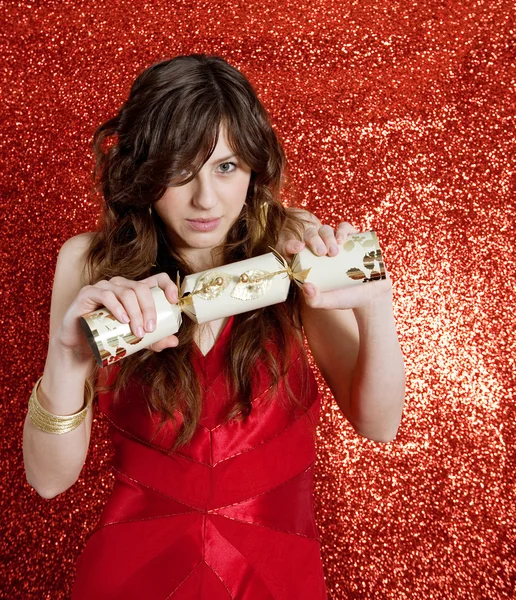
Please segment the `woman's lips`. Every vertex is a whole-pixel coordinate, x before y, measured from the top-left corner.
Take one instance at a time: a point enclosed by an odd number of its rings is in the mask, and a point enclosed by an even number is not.
[[[211,231],[215,229],[220,224],[221,218],[215,219],[186,219],[192,229],[196,231]]]

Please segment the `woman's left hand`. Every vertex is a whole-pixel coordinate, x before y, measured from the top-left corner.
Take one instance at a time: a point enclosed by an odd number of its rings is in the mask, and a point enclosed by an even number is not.
[[[306,304],[312,308],[331,309],[350,309],[363,307],[380,302],[392,303],[392,282],[389,274],[386,270],[386,279],[374,281],[359,285],[351,285],[337,290],[322,292],[312,283],[304,283],[303,288],[303,296]],[[336,256],[339,252],[339,246],[343,245],[349,236],[359,231],[349,223],[341,221],[336,230],[328,225],[322,225],[319,221],[305,228],[304,235],[304,242],[292,238],[283,243],[281,253],[289,259],[307,246],[316,256]]]

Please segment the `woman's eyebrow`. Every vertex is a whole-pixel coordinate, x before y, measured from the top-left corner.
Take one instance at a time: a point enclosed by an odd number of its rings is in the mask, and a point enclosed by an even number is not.
[[[232,158],[237,158],[235,154],[233,154],[226,157],[217,159],[212,161],[211,164],[215,164],[217,163],[226,161]]]

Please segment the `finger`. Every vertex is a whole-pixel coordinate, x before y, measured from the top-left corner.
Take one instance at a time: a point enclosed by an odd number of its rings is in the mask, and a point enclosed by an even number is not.
[[[112,290],[106,289],[99,285],[101,281],[96,284],[83,287],[80,291],[77,297],[77,305],[79,314],[83,316],[103,306],[112,313],[115,318],[122,323],[129,323],[130,319],[124,307]]]
[[[127,287],[117,286],[115,292],[120,300],[129,316],[131,329],[136,336],[143,338],[145,333],[144,328],[144,316],[136,290],[131,287]],[[147,316],[148,321],[152,319]]]
[[[345,242],[348,236],[358,232],[358,230],[348,222],[342,222],[337,226],[336,236],[336,240],[338,244]]]
[[[115,276],[113,277],[112,277],[107,280],[103,280],[99,281],[96,285],[101,284],[110,284],[119,286],[126,287],[133,281],[131,280],[121,276]]]
[[[305,243],[301,241],[294,239],[290,239],[284,244],[282,249],[280,253],[286,258],[290,258],[294,255],[302,251],[305,247]]]
[[[160,352],[167,348],[173,348],[178,346],[179,340],[177,336],[172,335],[152,344],[147,348],[156,352]]]
[[[146,332],[151,332],[155,330],[156,326],[157,315],[154,297],[153,297],[151,289],[147,282],[133,282],[132,288],[136,294],[142,317],[143,327]]]
[[[153,287],[161,287],[164,291],[168,301],[172,303],[177,303],[178,299],[177,286],[171,280],[167,273],[160,273],[141,281],[136,281],[118,276],[113,277],[109,281],[105,280],[100,281],[96,285],[112,291],[117,297],[122,305],[124,314],[122,322],[127,322],[127,314],[133,333],[139,337],[143,337],[146,332],[151,332],[155,330],[157,317],[155,303],[151,289]]]
[[[327,248],[325,244],[319,234],[317,229],[311,227],[306,229],[304,235],[304,240],[307,246],[311,249],[314,254],[321,256],[327,254]]]
[[[323,225],[319,230],[319,235],[323,241],[326,246],[328,255],[332,256],[336,256],[339,252],[339,248],[336,242],[335,233],[334,229],[328,225]]]
[[[324,309],[335,309],[348,308],[342,305],[342,300],[339,293],[340,290],[334,291],[328,291],[323,294],[316,286],[310,283],[305,283],[303,286],[303,296],[306,304],[311,308]]]
[[[131,280],[121,277],[114,277],[108,281],[100,284],[114,292],[124,308],[129,317],[131,329],[136,336],[142,338],[146,332],[151,332],[155,330],[156,322],[156,311],[154,299],[150,288],[147,283]]]
[[[114,296],[121,307],[123,312],[118,311],[124,319],[118,319],[122,322],[130,324],[131,329],[136,336],[143,337],[144,333],[143,328],[140,332],[138,327],[141,327],[142,323],[141,313],[136,296],[129,286],[130,280],[120,277],[116,277],[109,280],[102,280],[96,283],[93,287],[100,288],[105,292],[106,302],[105,307],[112,312],[115,317],[117,313],[113,312],[111,306],[116,306],[112,296]],[[113,279],[119,282],[118,284],[113,283]]]
[[[173,282],[168,274],[164,272],[162,272],[151,276],[143,280],[150,288],[156,287],[160,287],[164,292],[166,297],[169,302],[174,304],[178,302],[179,291],[177,287],[176,283]]]
[[[346,309],[357,308],[378,301],[381,296],[389,295],[389,300],[392,304],[392,281],[390,279],[373,281],[366,284],[351,286],[339,289],[327,291],[323,293],[319,291],[317,287],[312,284],[306,283],[303,286],[303,297],[306,304],[312,308],[329,310],[338,309]],[[311,287],[315,288],[315,293],[309,294]]]
[[[307,305],[313,308],[317,308],[320,306],[321,294],[317,287],[313,284],[309,283],[304,283],[302,287],[303,295],[305,301]]]
[[[323,293],[313,284],[308,283],[303,284],[303,296],[306,304],[312,308],[325,309],[336,309],[349,308],[342,304],[342,297],[341,290],[327,291]]]

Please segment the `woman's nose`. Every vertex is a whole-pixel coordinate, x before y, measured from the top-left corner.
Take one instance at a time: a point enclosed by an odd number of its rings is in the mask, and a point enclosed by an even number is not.
[[[197,178],[193,181],[192,196],[192,200],[195,205],[196,206],[203,209],[209,209],[215,206],[218,201],[216,191],[211,183],[207,181],[202,181]]]

